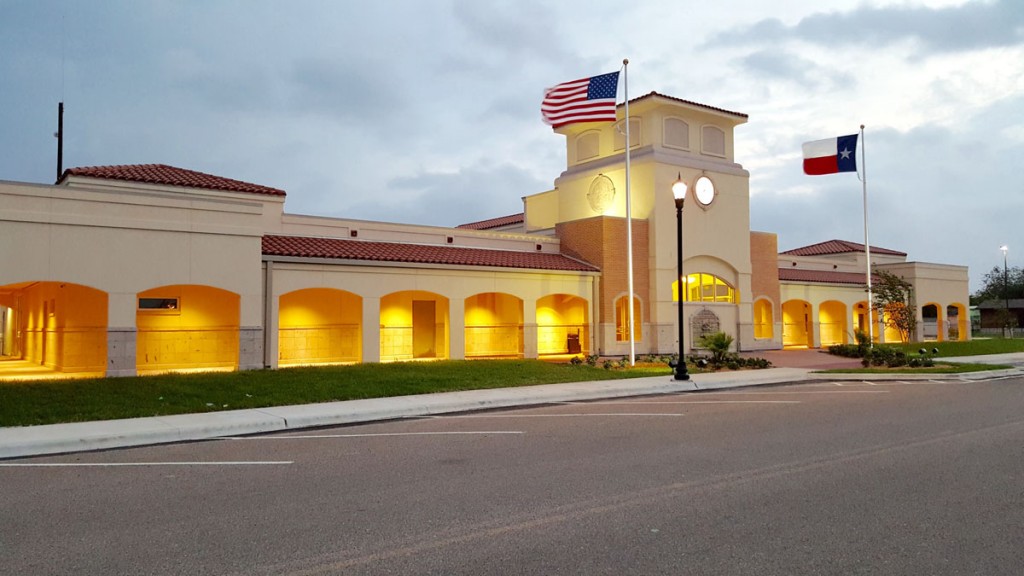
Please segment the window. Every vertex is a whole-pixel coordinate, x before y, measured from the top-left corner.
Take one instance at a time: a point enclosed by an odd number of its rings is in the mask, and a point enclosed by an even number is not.
[[[690,150],[689,125],[684,121],[677,118],[667,118],[664,122],[664,145],[667,147],[685,150]]]
[[[739,303],[738,292],[729,284],[722,279],[711,274],[697,273],[687,275],[686,282],[685,301],[698,302]],[[678,302],[678,291],[674,285],[674,300]]]
[[[629,122],[630,140],[630,149],[640,145],[641,137],[641,121],[637,118],[630,118]],[[625,145],[625,132],[626,128],[623,120],[618,122],[615,126],[615,137],[614,150],[618,151],[624,149]]]
[[[624,296],[616,300],[616,342],[629,341],[629,334],[628,330],[629,322],[629,311],[627,307],[628,298]],[[640,302],[639,299],[634,297],[633,300],[633,315],[634,319],[633,332],[633,341],[641,341],[642,326]]]
[[[138,310],[143,311],[171,310],[175,311],[179,310],[179,298],[138,298]]]
[[[726,155],[725,148],[725,131],[715,126],[709,125],[702,127],[701,138],[701,152],[705,154],[724,157]]]
[[[773,314],[772,303],[765,299],[758,299],[754,305],[754,337],[757,339],[771,339],[773,336]]]
[[[599,144],[600,142],[599,131],[589,131],[580,135],[576,141],[577,162],[581,162],[599,156]]]

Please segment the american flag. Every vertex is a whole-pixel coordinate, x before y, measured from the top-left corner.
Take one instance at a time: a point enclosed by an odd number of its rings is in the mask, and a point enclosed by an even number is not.
[[[595,122],[616,121],[617,84],[619,72],[615,72],[563,83],[546,90],[541,110],[544,121],[556,129],[565,125],[580,122]]]

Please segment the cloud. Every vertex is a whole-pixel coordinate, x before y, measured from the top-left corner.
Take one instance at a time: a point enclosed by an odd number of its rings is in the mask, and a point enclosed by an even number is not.
[[[846,12],[817,13],[807,16],[794,25],[787,25],[778,19],[764,19],[744,28],[724,31],[711,37],[704,47],[726,47],[738,44],[772,46],[784,41],[803,41],[822,46],[854,45],[874,50],[911,40],[919,46],[921,52],[935,54],[1015,45],[1024,41],[1024,4],[1018,0],[997,0],[992,2],[970,2],[957,6],[939,8],[900,5],[877,8],[865,6]]]
[[[765,49],[748,54],[738,59],[737,64],[752,76],[772,80],[786,80],[810,89],[849,89],[855,87],[856,81],[851,75],[835,67],[823,66],[785,50],[773,49]]]
[[[520,167],[506,163],[493,163],[485,161],[451,172],[422,171],[411,176],[395,178],[387,182],[387,189],[375,197],[352,205],[351,212],[359,214],[359,218],[385,221],[422,224],[426,221],[425,215],[430,214],[430,225],[451,226],[522,212],[523,208],[521,198],[526,195],[546,190],[548,185]]]

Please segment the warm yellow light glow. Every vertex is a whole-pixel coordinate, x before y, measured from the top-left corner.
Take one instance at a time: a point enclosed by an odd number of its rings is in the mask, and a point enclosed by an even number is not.
[[[765,299],[758,299],[754,305],[754,322],[755,338],[762,339],[770,339],[773,337],[774,329],[773,310],[771,302]]]
[[[136,348],[136,369],[141,373],[198,369],[237,369],[239,352],[240,296],[228,291],[208,286],[190,285],[172,285],[139,292],[138,298],[179,298],[179,310],[171,312],[162,310],[139,310],[136,314],[137,335]]]
[[[842,302],[834,301],[827,301],[819,304],[819,334],[820,344],[823,348],[835,344],[843,344],[848,343],[846,320],[846,310],[845,306]]]
[[[545,355],[586,353],[588,344],[587,301],[583,298],[566,294],[555,294],[540,298],[537,302],[537,340],[538,354]]]
[[[352,363],[361,362],[362,340],[362,298],[349,292],[335,289],[313,288],[288,293],[280,296],[278,352],[280,366]]]
[[[521,356],[523,352],[523,303],[521,299],[506,293],[483,293],[465,298],[465,353],[467,357],[478,357]]]
[[[678,200],[685,200],[686,195],[688,188],[687,184],[683,180],[680,173],[677,178],[677,179],[672,185],[672,190],[674,198]]]

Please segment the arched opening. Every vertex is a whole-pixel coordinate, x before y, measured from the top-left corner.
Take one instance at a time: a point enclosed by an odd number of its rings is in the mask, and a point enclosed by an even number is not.
[[[845,344],[849,342],[846,320],[846,307],[842,302],[836,301],[827,301],[819,304],[819,328],[820,346],[825,347],[837,344]]]
[[[390,361],[420,359],[443,359],[448,357],[449,327],[449,300],[441,295],[424,291],[403,291],[390,294],[380,298],[380,353],[382,361]]]
[[[922,306],[922,336],[924,341],[942,341],[942,335],[939,328],[942,321],[940,311],[941,309],[939,305],[934,303],[929,303]]]
[[[783,325],[783,347],[813,347],[811,323],[811,308],[810,303],[802,300],[791,300],[783,303],[782,307]]]
[[[946,307],[947,323],[947,337],[949,341],[962,341],[967,340],[969,334],[968,323],[968,315],[966,307],[961,304],[953,304]]]
[[[869,317],[869,308],[866,301],[862,301],[855,304],[852,309],[852,316],[854,331],[862,333],[867,337],[869,333],[870,322]],[[877,311],[870,310],[870,315],[874,320],[874,325],[870,332],[874,336],[874,341],[878,341],[881,331],[879,330],[880,324]]]
[[[492,292],[479,294],[465,298],[465,354],[467,358],[492,357],[523,357],[523,300],[509,294]]]
[[[772,339],[774,335],[774,328],[773,307],[771,302],[766,299],[762,298],[755,301],[754,306],[754,337],[757,339]]]
[[[357,363],[361,361],[362,338],[362,298],[350,292],[336,289],[320,288],[311,288],[294,291],[281,296],[279,302],[279,366],[285,366],[348,363]]]
[[[238,368],[239,349],[240,295],[225,290],[202,285],[170,285],[137,293],[136,329],[136,367],[139,374],[175,371],[233,370]]]
[[[106,368],[107,350],[108,294],[87,286],[62,282],[46,281],[20,283],[0,287],[0,379],[26,379],[43,378],[54,375],[103,376]]]
[[[588,302],[581,297],[565,294],[553,294],[537,299],[536,312],[538,356],[549,355],[570,354],[575,355],[588,353]]]
[[[629,315],[628,300],[627,296],[623,295],[616,300],[615,305],[616,337],[616,342],[627,342],[630,340],[629,333]],[[632,300],[633,306],[633,341],[638,342],[642,340],[642,328],[641,303],[639,298],[634,296]]]

